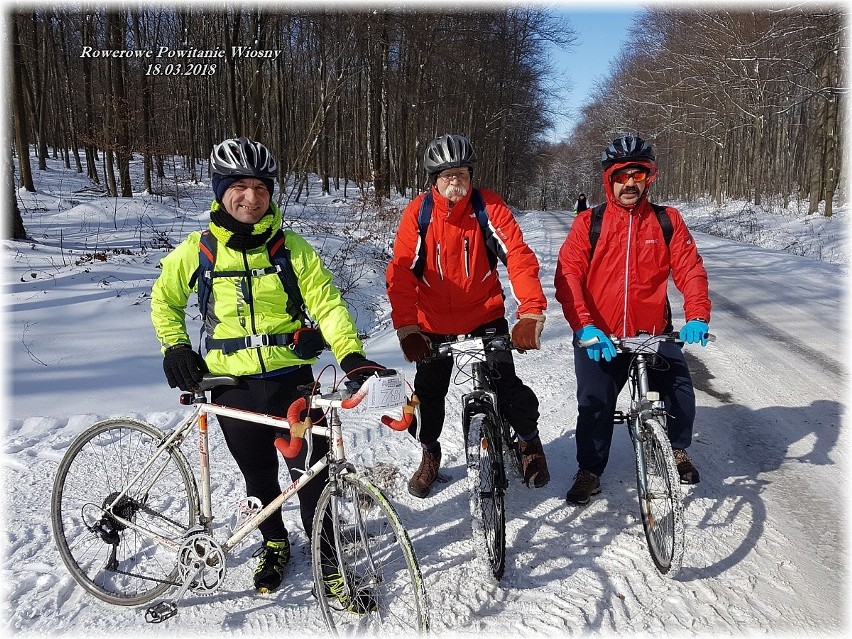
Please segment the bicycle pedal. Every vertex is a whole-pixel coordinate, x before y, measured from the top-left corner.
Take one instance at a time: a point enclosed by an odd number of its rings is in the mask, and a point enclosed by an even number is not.
[[[176,603],[169,601],[162,601],[148,608],[145,613],[145,620],[149,623],[160,623],[176,615],[178,611]]]

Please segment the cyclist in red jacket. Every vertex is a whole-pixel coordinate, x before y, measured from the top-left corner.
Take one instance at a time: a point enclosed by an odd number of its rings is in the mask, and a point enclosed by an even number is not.
[[[472,201],[471,177],[476,158],[472,144],[462,135],[444,135],[430,142],[426,150],[424,165],[432,180],[432,189],[412,201],[404,210],[386,277],[393,322],[406,360],[418,364],[413,388],[420,401],[418,416],[408,431],[421,443],[423,454],[421,464],[409,482],[409,493],[425,499],[437,476],[441,458],[440,437],[445,414],[445,398],[449,388],[452,359],[425,361],[430,353],[430,341],[447,341],[459,335],[483,335],[491,328],[502,334],[508,333],[502,286],[485,244],[495,247],[497,255],[505,261],[513,293],[518,301],[518,320],[511,332],[512,345],[522,350],[539,349],[546,301],[540,282],[538,260],[526,243],[510,209],[494,191],[478,189],[488,217],[488,229],[481,228]],[[501,410],[518,435],[526,484],[543,487],[550,478],[538,431],[538,401],[533,391],[517,377],[511,351],[489,353],[489,362],[499,370],[496,383]],[[423,248],[418,219],[422,201],[430,194],[434,205]]]
[[[574,333],[574,352],[578,405],[576,434],[578,471],[566,498],[569,503],[585,504],[600,491],[600,477],[608,461],[617,397],[627,380],[630,357],[618,355],[608,336],[627,337],[642,333],[657,334],[672,331],[671,312],[667,296],[669,274],[683,297],[686,323],[679,333],[682,341],[705,345],[711,306],[708,294],[708,277],[694,240],[676,208],[664,207],[672,232],[667,241],[660,219],[646,197],[657,173],[652,145],[638,137],[626,136],[613,141],[601,155],[606,205],[597,242],[592,246],[590,232],[593,209],[578,214],[561,249],[555,277],[556,296]],[[679,346],[663,343],[660,353],[667,366],[648,371],[653,385],[661,390],[668,414],[667,428],[683,484],[698,484],[699,474],[685,451],[691,442],[696,402],[689,370]],[[585,350],[578,343],[596,336],[599,341]]]

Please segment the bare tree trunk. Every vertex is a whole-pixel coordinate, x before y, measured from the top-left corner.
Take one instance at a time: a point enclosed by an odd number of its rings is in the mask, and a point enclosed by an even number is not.
[[[12,115],[15,134],[15,142],[19,165],[20,179],[20,186],[30,192],[35,192],[29,156],[29,143],[27,135],[26,114],[26,107],[24,101],[23,76],[23,63],[18,25],[18,16],[12,15],[13,60],[13,82],[14,106]]]
[[[11,200],[10,205],[10,212],[12,210],[11,239],[16,240],[24,240],[28,239],[18,204],[18,199],[16,193],[14,171],[14,162],[10,160],[8,164],[7,178],[9,182],[9,187],[8,192]]]

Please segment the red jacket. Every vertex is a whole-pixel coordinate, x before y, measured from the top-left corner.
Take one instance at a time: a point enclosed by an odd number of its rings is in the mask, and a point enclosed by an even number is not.
[[[397,233],[393,251],[393,258],[386,271],[387,291],[392,309],[391,315],[394,328],[416,325],[426,332],[458,335],[467,333],[479,326],[505,316],[504,295],[496,270],[491,270],[483,233],[470,202],[470,193],[450,209],[448,200],[432,187],[434,203],[431,222],[425,238],[426,252],[422,279],[418,279],[411,270],[417,258],[420,239],[418,220],[420,205],[425,193],[414,199],[405,209]],[[507,269],[513,294],[518,301],[518,314],[542,314],[547,304],[540,282],[538,259],[524,241],[522,233],[509,208],[497,194],[480,188],[490,224],[506,256]]]
[[[630,210],[621,206],[614,197],[610,179],[611,173],[624,165],[615,165],[604,173],[607,206],[591,263],[589,263],[591,209],[578,214],[560,251],[555,278],[556,299],[562,304],[564,315],[575,332],[591,323],[608,335],[633,336],[642,331],[652,334],[663,333],[668,322],[667,293],[669,274],[684,298],[684,311],[686,320],[701,318],[709,322],[711,305],[708,295],[708,277],[694,240],[677,209],[666,207],[673,227],[673,235],[667,248],[660,223],[645,196]],[[653,173],[649,178],[647,189],[654,178]]]

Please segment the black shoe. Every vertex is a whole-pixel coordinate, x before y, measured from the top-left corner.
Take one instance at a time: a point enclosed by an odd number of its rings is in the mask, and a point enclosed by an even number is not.
[[[687,453],[684,449],[673,449],[674,457],[677,465],[677,469],[680,477],[680,483],[686,485],[692,485],[700,482],[700,476],[698,471],[692,463]]]
[[[566,496],[566,502],[578,505],[587,505],[590,501],[590,497],[601,492],[599,477],[590,471],[583,470],[579,470],[575,475],[573,484]]]
[[[261,557],[254,573],[254,583],[256,591],[263,594],[270,593],[279,587],[283,578],[284,568],[290,559],[290,545],[286,537],[282,540],[265,540],[263,544],[253,555]]]

